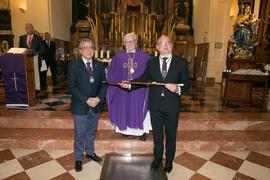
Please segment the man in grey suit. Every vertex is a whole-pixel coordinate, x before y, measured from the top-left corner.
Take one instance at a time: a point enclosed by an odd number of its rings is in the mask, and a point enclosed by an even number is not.
[[[106,94],[107,86],[102,82],[106,80],[105,70],[103,62],[97,60],[93,58],[95,51],[95,45],[93,41],[89,39],[85,39],[80,42],[79,49],[82,57],[75,61],[70,62],[68,69],[67,83],[69,91],[72,96],[71,101],[71,111],[74,121],[75,138],[74,142],[75,164],[75,171],[80,172],[82,168],[83,153],[86,152],[86,158],[91,159],[97,162],[101,162],[103,160],[94,153],[94,147],[95,131],[97,127],[98,118],[99,114],[103,109],[103,100]]]

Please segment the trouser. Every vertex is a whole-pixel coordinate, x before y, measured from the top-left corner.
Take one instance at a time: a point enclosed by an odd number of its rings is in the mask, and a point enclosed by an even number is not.
[[[168,161],[172,161],[173,160],[175,156],[176,146],[176,135],[178,123],[179,112],[164,112],[161,110],[157,110],[159,111],[150,111],[151,121],[153,131],[154,143],[154,155],[156,159],[161,159],[163,156],[164,149],[163,136],[163,131],[165,125],[166,143],[166,151],[165,156]]]
[[[89,113],[86,115],[77,115],[73,114],[74,124],[75,135],[74,142],[74,147],[75,161],[82,161],[83,159],[83,155],[84,151],[89,155],[93,155],[94,151],[94,147],[95,131],[97,127],[99,113],[93,113],[92,109],[90,107]]]
[[[40,84],[41,90],[42,90],[46,89],[47,85],[46,78],[47,71],[41,71],[40,74]]]
[[[53,85],[57,84],[56,83],[56,63],[48,63],[48,65],[47,65],[51,72]]]

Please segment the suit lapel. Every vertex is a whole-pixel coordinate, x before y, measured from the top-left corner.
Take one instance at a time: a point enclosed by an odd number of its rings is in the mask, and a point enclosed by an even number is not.
[[[167,73],[167,75],[165,79],[166,80],[170,77],[171,73],[172,75],[175,68],[172,67],[176,67],[176,60],[174,55],[172,55],[171,63]]]
[[[159,80],[160,79],[163,81],[164,80],[160,69],[160,63],[159,56],[157,56],[156,58],[155,56],[154,65],[155,63],[155,68],[153,68],[157,71],[155,73],[159,76]]]
[[[79,64],[79,69],[88,74],[89,76],[88,70],[87,72],[86,67],[84,62],[81,57],[79,60],[78,66]]]

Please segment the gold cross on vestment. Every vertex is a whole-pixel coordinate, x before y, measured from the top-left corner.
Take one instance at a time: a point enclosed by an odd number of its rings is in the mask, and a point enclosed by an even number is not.
[[[133,80],[132,74],[135,72],[134,68],[137,68],[137,62],[133,63],[133,59],[132,58],[128,58],[128,63],[123,63],[123,68],[128,68],[128,76],[127,80]]]

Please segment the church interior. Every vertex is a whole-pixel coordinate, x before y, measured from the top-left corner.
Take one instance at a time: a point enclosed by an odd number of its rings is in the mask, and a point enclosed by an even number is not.
[[[67,67],[70,62],[80,57],[79,44],[82,39],[90,37],[96,44],[95,57],[109,67],[112,57],[123,48],[123,36],[131,31],[137,35],[137,46],[152,57],[158,56],[156,41],[162,35],[167,35],[172,41],[174,54],[187,60],[192,87],[181,96],[181,109],[178,125],[176,141],[176,151],[172,172],[152,178],[175,180],[183,179],[202,180],[215,179],[222,180],[270,179],[270,91],[269,87],[270,55],[270,0],[78,0],[0,0],[0,59],[10,48],[19,47],[19,37],[25,34],[25,23],[32,23],[39,36],[44,37],[45,32],[49,32],[56,46],[56,84],[53,84],[50,70],[48,70],[47,87],[36,96],[34,90],[28,92],[32,93],[28,106],[7,106],[4,74],[0,64],[0,179],[111,179],[104,176],[104,166],[108,161],[99,164],[87,159],[83,160],[84,171],[78,173],[74,169],[74,154],[73,150],[74,126],[70,110],[71,96],[67,87]],[[146,142],[140,141],[135,136],[123,138],[111,123],[105,100],[105,111],[100,114],[96,132],[95,149],[104,159],[107,155],[122,154],[129,156],[136,154],[153,154],[153,133],[148,134]],[[138,174],[146,168],[137,168]]]

